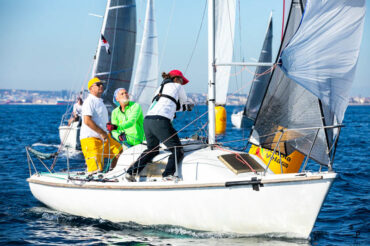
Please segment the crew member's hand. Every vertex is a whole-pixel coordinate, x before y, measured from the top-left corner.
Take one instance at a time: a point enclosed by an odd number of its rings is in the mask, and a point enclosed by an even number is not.
[[[105,132],[104,132],[101,134],[100,135],[104,142],[105,141],[108,139],[108,134]]]
[[[125,133],[124,132],[122,133],[118,136],[118,139],[122,142],[124,142],[126,139]]]
[[[194,104],[187,104],[186,107],[186,111],[192,111],[193,107],[194,109]]]
[[[110,132],[114,130],[117,130],[118,127],[116,125],[112,124],[110,123],[112,122],[108,122],[106,125],[107,130]]]

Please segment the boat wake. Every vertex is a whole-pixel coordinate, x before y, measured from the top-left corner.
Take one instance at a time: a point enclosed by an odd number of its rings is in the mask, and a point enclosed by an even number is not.
[[[63,147],[63,148],[60,149],[59,157],[66,158],[75,159],[79,159],[83,160],[83,156],[81,151],[79,150],[68,148]],[[54,151],[54,153],[56,148],[58,150],[60,146],[59,144],[51,144],[39,143],[35,143],[31,145],[32,148],[36,147],[36,148],[41,150],[42,151],[50,152]]]
[[[244,235],[229,233],[224,233],[200,231],[193,230],[177,226],[165,225],[149,225],[151,226],[141,225],[133,222],[121,223],[116,223],[101,219],[86,218],[67,214],[50,209],[46,207],[33,207],[28,210],[31,216],[46,223],[56,222],[55,226],[62,225],[63,227],[68,226],[78,228],[82,232],[85,228],[89,228],[90,237],[97,232],[105,234],[116,235],[110,238],[112,243],[118,242],[114,238],[119,239],[119,242],[134,242],[149,243],[152,245],[161,245],[165,242],[170,245],[189,245],[193,239],[197,239],[197,244],[201,246],[201,241],[204,241],[204,245],[208,245],[211,240],[217,240],[222,246],[224,241],[225,245],[245,245],[246,242],[252,245],[310,245],[308,240],[299,240],[285,237],[281,235]],[[118,236],[122,234],[126,236]]]
[[[59,148],[59,145],[57,144],[51,144],[39,143],[35,143],[30,147],[48,147]]]

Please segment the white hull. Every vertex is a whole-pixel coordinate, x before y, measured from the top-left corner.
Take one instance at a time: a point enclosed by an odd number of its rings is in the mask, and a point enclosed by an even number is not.
[[[243,116],[243,111],[239,111],[241,112],[233,113],[231,116],[231,121],[234,127],[239,128],[251,128],[253,124],[253,121],[248,118],[244,115]]]
[[[132,221],[143,225],[166,224],[180,226],[192,229],[253,235],[268,234],[291,237],[308,238],[324,200],[335,177],[336,173],[309,173],[305,175],[289,174],[275,175],[269,173],[265,176],[248,172],[236,175],[217,159],[218,155],[227,153],[219,150],[202,149],[188,153],[183,162],[181,169],[183,180],[178,182],[170,181],[164,182],[160,181],[140,182],[131,183],[122,180],[122,176],[116,178],[120,181],[104,183],[93,181],[70,181],[54,174],[34,175],[29,179],[30,189],[36,198],[51,208],[74,215],[95,218],[101,218],[115,222],[127,222]],[[111,172],[113,176],[126,166],[125,161],[121,161],[115,170]],[[252,177],[257,177],[262,185],[255,185],[256,191],[250,182]],[[132,157],[125,157],[127,163],[131,161]],[[161,153],[162,157],[169,154]]]
[[[59,129],[59,134],[60,140],[63,146],[70,148],[77,149],[81,149],[80,145],[80,141],[79,137],[80,133],[80,127],[78,126],[78,122],[74,122],[70,125],[72,126],[60,126]]]
[[[233,113],[231,116],[231,121],[234,127],[239,128],[241,128],[243,115],[243,111],[241,111],[237,113]]]

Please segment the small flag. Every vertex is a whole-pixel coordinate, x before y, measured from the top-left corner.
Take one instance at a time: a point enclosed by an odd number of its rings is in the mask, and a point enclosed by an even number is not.
[[[101,45],[105,47],[107,53],[110,55],[111,51],[110,53],[109,44],[108,42],[103,35],[102,33],[101,35],[101,40],[102,44]]]

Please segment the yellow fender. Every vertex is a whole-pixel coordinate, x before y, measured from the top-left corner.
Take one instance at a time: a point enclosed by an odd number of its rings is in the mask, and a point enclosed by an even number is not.
[[[226,129],[227,120],[227,116],[225,108],[222,106],[216,106],[215,109],[215,133],[216,135],[223,134],[225,133]]]

